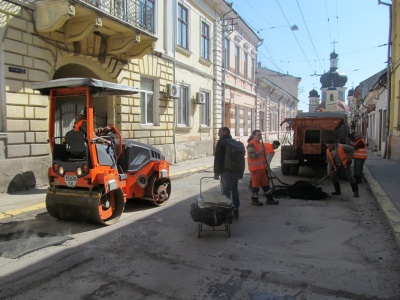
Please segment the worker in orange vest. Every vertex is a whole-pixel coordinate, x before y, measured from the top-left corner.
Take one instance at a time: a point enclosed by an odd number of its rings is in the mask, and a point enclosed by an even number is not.
[[[341,190],[339,182],[340,173],[344,172],[348,181],[350,182],[354,197],[359,197],[358,190],[358,186],[352,174],[351,169],[351,163],[354,153],[354,146],[336,143],[332,140],[328,140],[326,143],[327,149],[327,168],[328,174],[332,173],[332,181],[336,192],[332,192],[331,195],[341,195]]]
[[[358,185],[362,183],[363,167],[363,166],[367,157],[367,147],[362,135],[360,134],[355,134],[354,137],[354,148],[355,150],[353,158],[354,160],[354,177]]]
[[[264,204],[259,201],[259,197],[258,193],[260,188],[261,187],[264,192],[264,195],[267,199],[266,204],[277,204],[280,202],[273,199],[271,194],[272,190],[271,190],[266,172],[267,165],[266,162],[265,149],[264,145],[261,140],[261,131],[256,129],[253,133],[254,138],[250,140],[247,147],[248,155],[248,168],[250,172],[252,183],[252,195],[251,199],[253,205],[260,206]]]
[[[270,166],[272,159],[273,158],[275,154],[275,150],[279,148],[280,144],[280,142],[276,140],[271,144],[272,143],[264,143],[264,145],[266,149],[265,153],[266,155],[268,166]]]
[[[272,144],[267,142],[268,143],[264,143],[266,159],[267,159],[267,167],[270,167],[271,162],[275,154],[275,150],[279,148],[280,146],[280,142],[276,140],[274,140]],[[248,142],[249,142],[254,138],[255,130],[252,134],[247,141]],[[250,176],[249,184],[248,188],[252,188],[252,181]]]

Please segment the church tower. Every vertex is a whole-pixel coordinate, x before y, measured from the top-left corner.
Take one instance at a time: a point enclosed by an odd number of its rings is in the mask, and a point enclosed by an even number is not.
[[[330,70],[321,76],[320,80],[321,84],[322,101],[331,101],[328,97],[328,90],[329,90],[329,98],[333,92],[332,86],[336,89],[337,94],[336,101],[341,101],[345,102],[345,93],[346,89],[345,85],[347,81],[347,75],[338,71],[338,54],[333,51],[330,55]]]
[[[345,73],[340,73],[338,70],[338,54],[333,51],[330,55],[330,70],[322,75],[320,78],[321,88],[321,101],[315,108],[311,104],[311,100],[316,101],[314,98],[309,98],[309,111],[312,112],[316,111],[320,112],[325,111],[344,111],[348,112],[349,109],[345,101],[345,96],[347,77]],[[312,90],[310,96],[312,91],[315,94]]]
[[[320,102],[320,96],[316,90],[314,89],[309,92],[309,110],[307,111],[311,112],[315,111]]]
[[[326,111],[337,111],[338,109],[338,92],[336,88],[333,85],[327,89],[326,92]]]

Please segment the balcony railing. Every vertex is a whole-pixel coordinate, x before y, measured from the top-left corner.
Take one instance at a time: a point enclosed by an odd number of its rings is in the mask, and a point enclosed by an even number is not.
[[[155,32],[154,23],[154,0],[138,0],[136,1],[128,0],[76,0],[76,2],[84,2],[89,4],[99,9],[104,12],[124,21],[132,26],[137,27],[152,34],[156,33]]]

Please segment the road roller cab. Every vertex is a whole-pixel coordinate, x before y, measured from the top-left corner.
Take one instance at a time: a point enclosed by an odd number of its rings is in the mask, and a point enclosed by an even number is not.
[[[169,175],[169,164],[159,150],[148,145],[134,141],[122,139],[122,135],[116,127],[112,125],[102,128],[94,129],[94,105],[95,99],[104,99],[104,96],[112,96],[136,94],[140,91],[136,88],[89,78],[66,78],[46,82],[34,83],[32,86],[34,90],[39,90],[41,94],[50,96],[49,115],[49,128],[48,132],[52,163],[48,170],[49,186],[46,197],[46,208],[50,215],[58,219],[69,219],[111,225],[118,221],[124,209],[125,202],[130,199],[137,199],[150,200],[155,206],[160,206],[166,203],[171,193],[171,185]],[[85,103],[85,108],[78,121],[64,134],[59,125],[63,118],[57,105],[58,101],[62,102],[71,101],[71,97],[79,97]]]

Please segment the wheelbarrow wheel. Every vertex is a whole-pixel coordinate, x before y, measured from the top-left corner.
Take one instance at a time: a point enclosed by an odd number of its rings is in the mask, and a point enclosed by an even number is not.
[[[226,229],[228,237],[231,237],[231,226],[228,222],[226,225]]]
[[[202,225],[201,223],[198,223],[197,228],[197,237],[200,238],[201,237]]]

